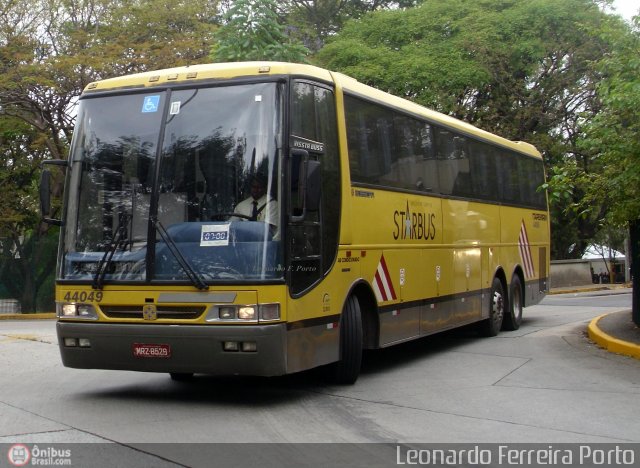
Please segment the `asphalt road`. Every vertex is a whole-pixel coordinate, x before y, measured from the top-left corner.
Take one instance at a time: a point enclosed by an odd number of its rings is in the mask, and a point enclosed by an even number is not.
[[[320,370],[277,378],[219,378],[200,376],[190,383],[172,382],[167,375],[63,368],[59,358],[53,321],[0,321],[0,444],[41,444],[97,442],[116,442],[109,445],[96,445],[92,455],[120,461],[120,466],[216,466],[196,457],[197,449],[165,443],[380,443],[409,445],[423,443],[611,443],[640,442],[640,361],[602,351],[584,337],[588,322],[598,315],[630,307],[631,296],[627,290],[612,295],[599,293],[550,296],[540,305],[525,309],[524,322],[519,331],[502,333],[496,338],[479,338],[470,330],[460,330],[365,354],[362,375],[354,386],[327,385]],[[283,464],[287,458],[274,445],[253,449]],[[245,448],[226,446],[227,465],[241,453],[248,455]],[[0,466],[7,459],[0,453]]]

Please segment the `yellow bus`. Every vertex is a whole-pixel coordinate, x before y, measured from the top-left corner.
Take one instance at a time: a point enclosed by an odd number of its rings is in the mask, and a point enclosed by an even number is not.
[[[529,144],[510,141],[365,85],[344,75],[307,65],[271,62],[251,62],[191,66],[114,78],[89,84],[81,96],[69,161],[52,161],[66,167],[65,198],[61,220],[49,220],[49,171],[43,171],[42,204],[45,219],[62,224],[56,288],[57,332],[64,366],[169,373],[173,379],[186,379],[196,373],[275,376],[331,364],[337,381],[352,384],[358,377],[363,349],[378,349],[474,322],[485,336],[520,327],[523,307],[539,302],[547,289],[549,261],[549,218],[545,194],[537,189],[544,183],[542,155]]]

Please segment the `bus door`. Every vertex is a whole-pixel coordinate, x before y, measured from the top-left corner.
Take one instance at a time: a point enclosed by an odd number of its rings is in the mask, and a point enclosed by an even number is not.
[[[291,87],[289,151],[287,168],[289,189],[286,239],[287,249],[287,279],[291,296],[287,310],[287,319],[294,324],[287,336],[288,357],[287,368],[289,372],[329,363],[338,359],[339,329],[330,325],[335,321],[336,309],[326,310],[326,298],[341,296],[327,283],[320,287],[322,278],[331,270],[337,256],[341,199],[339,161],[334,92],[326,86],[302,80],[294,80]],[[333,303],[337,305],[341,302],[336,299]]]
[[[319,281],[330,268],[337,254],[340,207],[340,179],[334,92],[325,86],[303,80],[295,80],[291,89],[289,176],[288,239],[288,276],[292,295],[299,295]]]

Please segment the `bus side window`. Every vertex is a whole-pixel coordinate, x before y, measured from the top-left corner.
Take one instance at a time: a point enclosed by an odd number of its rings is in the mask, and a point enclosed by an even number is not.
[[[496,168],[495,153],[492,147],[482,142],[471,140],[469,145],[472,183],[473,192],[475,198],[493,201],[498,201],[498,185]]]
[[[438,171],[441,193],[447,195],[460,196],[464,197],[473,195],[472,191],[468,144],[466,137],[457,135],[447,129],[439,128],[436,131],[436,140]]]
[[[440,191],[437,166],[437,161],[435,157],[432,127],[428,124],[423,122],[417,122],[415,129],[415,134],[417,150],[422,157],[421,161],[417,163],[417,173],[416,188],[430,193],[436,193]],[[422,182],[422,186],[418,185],[418,180]]]

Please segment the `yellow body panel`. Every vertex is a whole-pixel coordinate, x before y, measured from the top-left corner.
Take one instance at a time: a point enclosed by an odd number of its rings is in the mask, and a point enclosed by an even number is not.
[[[496,270],[503,268],[509,280],[517,267],[523,267],[519,244],[519,238],[523,224],[527,233],[535,275],[525,275],[526,281],[540,278],[540,249],[549,249],[549,225],[547,213],[531,209],[504,207],[497,205],[356,187],[351,188],[351,197],[344,201],[358,217],[350,220],[352,245],[342,247],[337,267],[346,261],[362,277],[372,283],[381,255],[384,254],[394,289],[400,292],[395,300],[381,301],[380,304],[410,301],[490,288]],[[352,252],[350,259],[343,254],[347,251]],[[542,271],[548,271],[548,265],[543,266]],[[366,252],[366,257],[361,257],[360,252]]]

